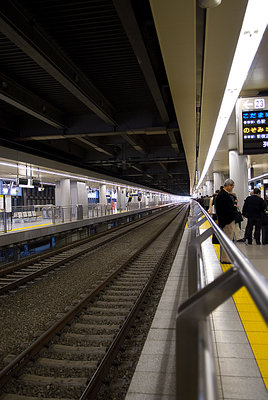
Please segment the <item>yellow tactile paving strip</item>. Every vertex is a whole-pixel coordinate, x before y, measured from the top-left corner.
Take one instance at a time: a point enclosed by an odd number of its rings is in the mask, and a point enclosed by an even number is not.
[[[37,228],[44,226],[52,225],[52,223],[44,223],[46,224],[41,224],[37,225],[24,227],[18,228],[14,228],[11,230],[8,231],[10,232],[16,231],[20,230],[23,230]]]
[[[251,347],[258,365],[267,390],[268,390],[268,329],[267,325],[255,304],[246,288],[242,286],[233,296],[234,301],[241,320],[243,325]],[[214,245],[215,251],[219,259],[220,253],[220,245]],[[224,272],[229,268],[230,268],[231,264],[220,264]]]
[[[259,368],[267,390],[268,390],[268,329],[267,325],[255,304],[246,288],[242,286],[233,296],[234,301],[241,320]],[[214,246],[218,259],[220,259],[220,245],[214,245]],[[211,225],[206,221],[199,227],[202,229],[208,229]],[[230,269],[231,264],[220,264],[224,273],[229,267]]]

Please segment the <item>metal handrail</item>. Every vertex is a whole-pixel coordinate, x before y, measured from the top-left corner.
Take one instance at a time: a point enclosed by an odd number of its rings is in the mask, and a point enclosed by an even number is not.
[[[244,255],[216,224],[205,210],[197,203],[192,202],[192,218],[190,222],[191,236],[188,248],[188,261],[189,275],[196,275],[189,283],[190,298],[181,305],[178,310],[176,325],[177,332],[176,337],[176,362],[177,384],[177,399],[198,400],[196,399],[213,400],[217,399],[215,369],[211,355],[211,339],[207,331],[206,317],[216,308],[231,296],[236,291],[243,286],[247,288],[266,322],[268,322],[268,284],[264,278]],[[228,271],[222,274],[212,282],[204,287],[200,281],[201,277],[199,272],[202,261],[201,243],[214,233],[231,260],[233,265]],[[199,236],[199,228],[207,220],[212,226]]]

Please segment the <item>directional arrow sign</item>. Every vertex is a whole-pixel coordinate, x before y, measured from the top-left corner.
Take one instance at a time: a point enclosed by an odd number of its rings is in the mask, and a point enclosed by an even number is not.
[[[246,100],[246,101],[242,103],[242,109],[252,109],[254,105],[254,102],[251,100]]]

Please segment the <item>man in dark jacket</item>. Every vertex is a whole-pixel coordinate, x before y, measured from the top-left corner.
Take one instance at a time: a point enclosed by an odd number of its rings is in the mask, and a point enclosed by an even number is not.
[[[223,189],[219,192],[216,198],[215,203],[216,207],[216,211],[218,218],[218,223],[220,227],[231,240],[233,240],[235,225],[235,216],[237,211],[235,207],[230,195],[234,187],[234,181],[231,179],[227,179],[224,183]],[[227,255],[221,245],[220,250],[220,263],[227,264],[231,263]]]
[[[256,239],[256,244],[261,245],[260,238],[260,232],[262,223],[262,219],[264,215],[266,209],[266,205],[264,200],[260,197],[261,193],[259,189],[255,188],[252,195],[247,197],[245,201],[243,206],[242,213],[248,219],[247,230],[247,234],[248,244],[252,245],[252,235],[253,227],[255,226],[254,238]]]

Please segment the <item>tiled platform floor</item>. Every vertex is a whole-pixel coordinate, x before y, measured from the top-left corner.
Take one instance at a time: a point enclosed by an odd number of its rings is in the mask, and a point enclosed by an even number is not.
[[[185,268],[187,254],[186,247],[189,230],[185,229],[183,239],[177,254],[166,286],[148,336],[134,376],[125,399],[130,400],[175,400],[175,317],[178,305],[188,297],[187,286],[187,272]],[[217,372],[219,398],[226,400],[268,400],[268,394],[239,315],[232,297],[213,312],[211,317],[214,345],[217,362]],[[210,239],[208,239],[202,245],[208,282],[212,280],[222,272],[216,253]],[[258,246],[257,251],[254,244],[250,250],[243,242],[239,247],[244,254],[257,266],[254,260],[258,261],[259,268],[264,270],[267,260],[268,246]],[[245,295],[242,288],[241,296]],[[266,358],[263,363],[268,363]]]

